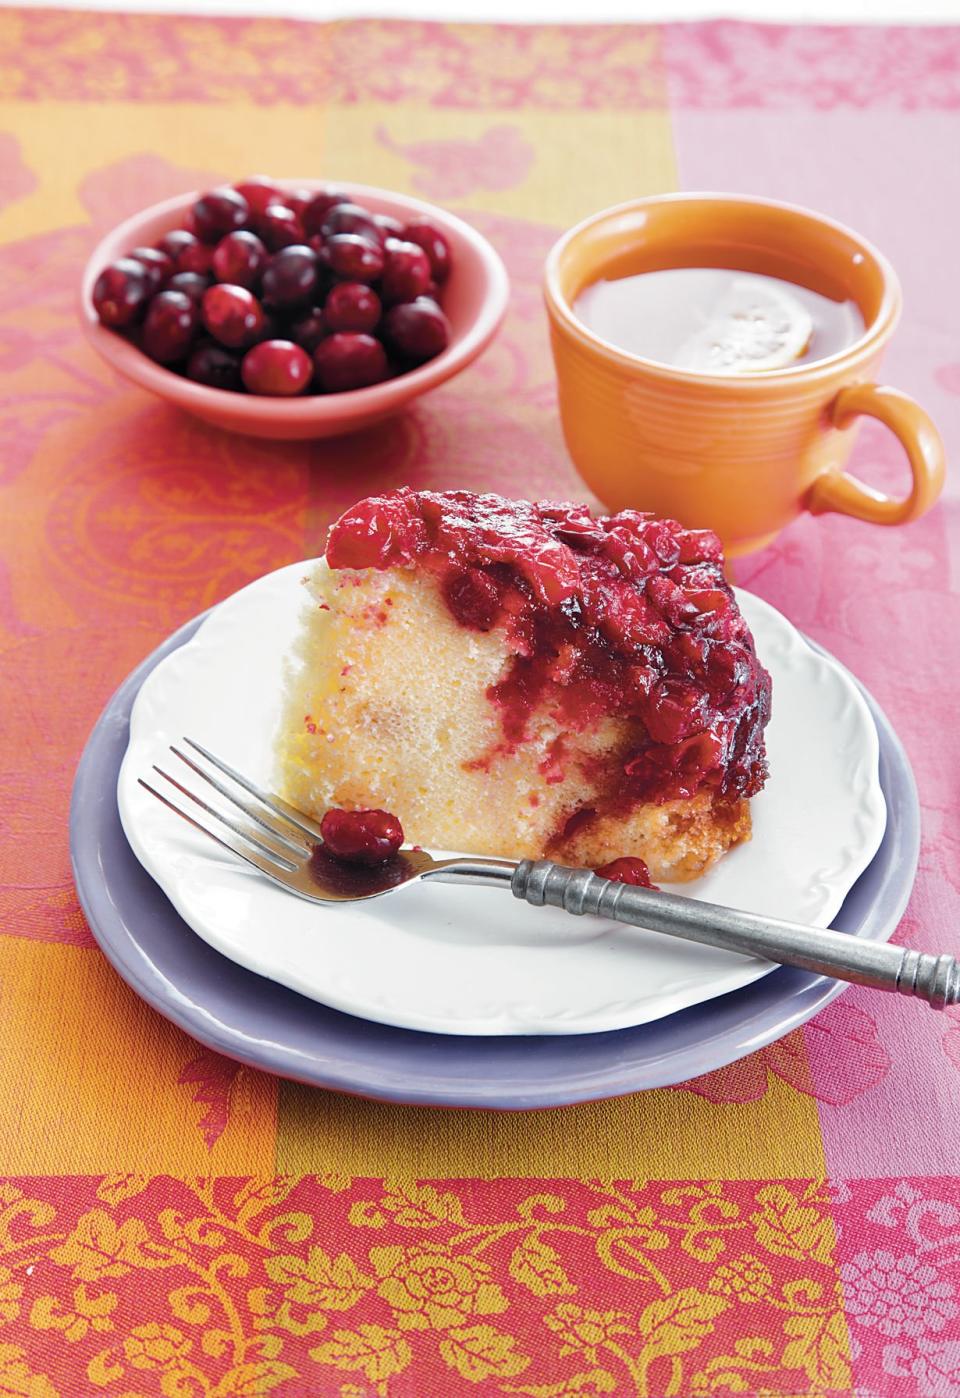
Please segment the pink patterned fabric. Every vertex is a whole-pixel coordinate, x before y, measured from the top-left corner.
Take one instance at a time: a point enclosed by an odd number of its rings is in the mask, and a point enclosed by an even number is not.
[[[102,961],[75,899],[65,830],[71,778],[90,727],[113,686],[180,623],[265,571],[318,550],[328,521],[361,495],[393,486],[491,488],[538,497],[583,495],[560,436],[540,287],[544,256],[563,224],[654,180],[676,158],[680,187],[752,191],[812,206],[856,226],[888,254],[904,284],[904,314],[882,374],[931,410],[953,459],[960,447],[960,26],[839,28],[737,24],[528,27],[365,21],[337,24],[0,9],[0,790],[0,1394],[5,1398],[502,1398],[713,1398],[960,1398],[960,1016],[852,988],[809,1024],[744,1060],[666,1091],[558,1115],[437,1117],[299,1090],[199,1046],[142,1004]],[[279,132],[328,123],[338,160],[347,131],[353,176],[376,183],[386,163],[414,189],[456,207],[504,253],[513,289],[505,328],[477,364],[401,417],[339,442],[274,444],[220,434],[119,381],[83,344],[73,307],[78,272],[101,231],[148,202],[243,172],[218,168],[239,120],[259,122],[266,107]],[[960,954],[960,489],[951,474],[941,504],[914,526],[888,531],[836,517],[802,518],[736,575],[847,664],[884,706],[915,768],[923,816],[922,866],[897,939]],[[883,489],[902,489],[905,464],[888,433],[863,430],[852,468]],[[179,102],[205,105],[194,148],[176,149],[169,116]],[[575,155],[559,193],[547,177],[566,141]],[[109,152],[84,144],[111,102]],[[52,156],[66,111],[79,132]]]
[[[672,106],[699,109],[761,108],[828,111],[842,106],[862,110],[892,109],[903,112],[960,108],[960,33],[954,26],[904,26],[866,25],[855,29],[813,24],[787,27],[722,20],[705,23],[666,25],[665,62]]]

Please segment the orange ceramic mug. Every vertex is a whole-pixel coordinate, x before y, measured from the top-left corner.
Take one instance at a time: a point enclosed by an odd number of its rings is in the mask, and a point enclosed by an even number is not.
[[[609,509],[640,508],[718,532],[730,557],[760,548],[801,512],[837,511],[878,524],[902,524],[923,514],[938,498],[944,477],[944,447],[930,418],[910,397],[872,382],[883,350],[899,319],[902,293],[887,259],[856,233],[820,215],[779,202],[737,196],[678,194],[641,199],[594,215],[565,234],[547,256],[545,287],[563,428],[569,451],[584,480]],[[838,354],[786,368],[734,376],[700,373],[646,359],[607,343],[584,325],[572,311],[578,293],[596,280],[674,267],[720,267],[780,277],[838,300],[853,299],[863,315],[865,334]],[[912,474],[912,488],[902,500],[885,496],[844,471],[859,416],[876,417],[894,432],[905,448]]]

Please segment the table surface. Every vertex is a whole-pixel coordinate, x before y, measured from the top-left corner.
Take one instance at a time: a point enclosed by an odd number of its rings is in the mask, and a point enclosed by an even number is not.
[[[538,278],[556,233],[593,210],[638,194],[681,188],[735,189],[804,202],[857,227],[887,252],[904,281],[905,311],[883,374],[930,408],[952,454],[959,442],[960,28],[774,28],[751,23],[523,28],[351,20],[334,23],[0,10],[0,772],[0,1391],[38,1398],[265,1395],[458,1395],[960,1394],[960,1018],[852,988],[806,1028],[729,1068],[673,1089],[542,1114],[433,1112],[371,1103],[280,1082],[207,1052],[135,998],[93,945],[73,892],[65,830],[71,779],[87,733],[114,687],[170,630],[262,572],[319,550],[327,523],[358,496],[401,483],[582,497],[560,437]],[[476,366],[395,421],[340,442],[272,445],[218,434],[122,383],[83,344],[74,315],[78,270],[102,231],[147,202],[254,169],[387,185],[448,204],[494,240],[510,268],[514,297],[502,335]],[[801,519],[737,574],[862,677],[893,721],[916,769],[925,822],[919,881],[897,937],[928,950],[960,951],[960,739],[954,694],[960,666],[960,527],[955,481],[919,524],[889,531],[834,517]],[[899,449],[879,430],[862,433],[855,462],[874,484],[896,490],[905,476]]]

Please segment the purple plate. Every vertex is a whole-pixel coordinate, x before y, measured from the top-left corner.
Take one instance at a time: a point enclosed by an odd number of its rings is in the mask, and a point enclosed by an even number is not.
[[[678,1083],[725,1065],[778,1038],[809,1019],[844,989],[844,983],[784,967],[741,989],[639,1027],[591,1035],[488,1037],[437,1035],[374,1024],[325,1007],[232,963],[191,931],[132,853],[119,822],[116,793],[119,769],[127,745],[130,709],[142,682],[159,661],[191,638],[202,616],[180,628],[130,675],[107,705],[86,746],[74,784],[70,821],[71,854],[79,900],[100,947],[126,982],[153,1007],[205,1045],[249,1065],[324,1088],[407,1104],[523,1109],[590,1101]],[[884,941],[898,924],[911,892],[919,854],[919,808],[914,780],[906,755],[883,713],[864,690],[880,736],[880,781],[888,807],[888,823],[879,851],[849,893],[832,926],[861,937]]]

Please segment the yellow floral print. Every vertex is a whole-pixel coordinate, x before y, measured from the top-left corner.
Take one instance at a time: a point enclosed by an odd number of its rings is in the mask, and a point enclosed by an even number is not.
[[[79,1183],[67,1194],[0,1181],[0,1325],[0,1394],[15,1398],[265,1398],[276,1388],[286,1397],[383,1398],[416,1392],[421,1372],[443,1398],[499,1393],[546,1398],[700,1398],[731,1392],[820,1395],[850,1387],[849,1349],[835,1262],[829,1200],[821,1184],[691,1182],[672,1184],[560,1181],[527,1193],[520,1184],[344,1181],[340,1176],[243,1180],[151,1180],[124,1174]],[[53,1376],[68,1371],[75,1379],[59,1394]]]

